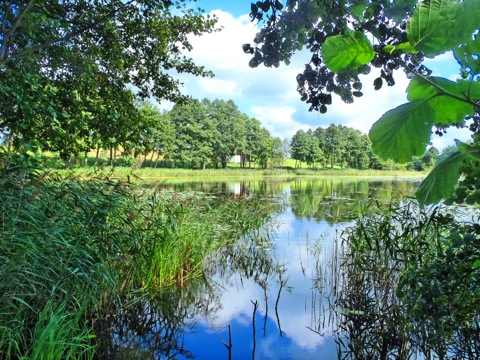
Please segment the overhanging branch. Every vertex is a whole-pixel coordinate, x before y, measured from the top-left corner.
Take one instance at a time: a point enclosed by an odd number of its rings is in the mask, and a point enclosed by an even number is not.
[[[0,66],[4,66],[7,61],[24,57],[28,55],[57,44],[65,42],[76,36],[81,34],[88,30],[93,28],[120,12],[136,1],[137,0],[131,0],[114,9],[105,15],[100,17],[99,19],[90,24],[85,26],[78,30],[67,34],[61,38],[55,39],[28,49],[23,50],[16,54],[7,58],[6,53],[7,55],[6,49],[8,45],[8,40],[20,24],[28,10],[30,10],[31,6],[35,0],[32,0],[22,12],[17,19],[14,25],[10,31],[8,37],[4,35],[2,47],[0,55]]]

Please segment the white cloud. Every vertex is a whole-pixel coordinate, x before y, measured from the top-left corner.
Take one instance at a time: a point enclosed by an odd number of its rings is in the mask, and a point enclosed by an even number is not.
[[[217,98],[226,100],[231,99],[239,106],[240,111],[261,121],[273,136],[290,139],[298,129],[314,129],[320,126],[326,127],[332,123],[346,125],[367,133],[373,124],[387,111],[407,102],[405,91],[409,82],[403,71],[396,71],[394,75],[396,82],[396,86],[388,87],[385,83],[380,91],[373,90],[373,80],[380,75],[377,69],[372,69],[372,73],[362,78],[364,97],[356,98],[354,104],[346,104],[338,97],[334,96],[333,103],[328,109],[327,114],[322,115],[317,112],[308,112],[308,104],[301,102],[296,89],[296,75],[302,71],[309,58],[309,53],[306,49],[297,53],[292,57],[292,63],[288,66],[282,65],[278,68],[267,68],[263,66],[252,69],[248,64],[251,57],[243,52],[242,45],[246,43],[252,43],[258,29],[250,20],[247,15],[236,17],[219,9],[211,12],[216,15],[223,30],[190,39],[194,49],[190,54],[196,63],[215,73],[215,78],[197,78],[181,74],[180,79],[184,84],[184,92],[198,99],[208,98],[212,100]],[[427,62],[434,70],[435,74],[445,74],[449,76],[457,73],[454,60],[451,54],[445,54]],[[465,140],[464,132],[449,131],[447,135],[439,139],[434,136],[433,143],[441,147],[452,143],[455,136]]]
[[[198,83],[200,90],[204,95],[204,97],[212,96],[218,98],[222,98],[227,97],[232,99],[242,94],[236,81],[232,80],[213,78],[214,79],[198,78]]]
[[[293,116],[297,109],[290,107],[258,106],[252,106],[251,111],[254,117],[262,122],[263,126],[269,131],[272,136],[276,136],[284,138],[291,138],[295,133],[297,131],[301,129],[306,130],[308,129],[308,125],[300,123],[294,120]]]
[[[371,74],[362,78],[363,87],[362,92],[365,94],[360,98],[355,99],[354,103],[350,104],[345,104],[338,97],[334,99],[334,104],[329,111],[330,111],[334,119],[338,119],[339,123],[359,130],[367,134],[372,125],[386,112],[406,102],[407,102],[405,91],[408,84],[408,79],[404,73],[398,72],[394,74],[396,85],[390,88],[385,82],[381,89],[377,91],[373,89],[373,82],[375,78],[379,76],[374,69]]]
[[[296,75],[303,69],[302,60],[297,58],[296,62],[300,61],[299,66],[282,66],[278,68],[266,68],[262,66],[253,69],[248,65],[251,55],[245,54],[242,49],[242,44],[251,43],[258,29],[252,24],[247,15],[235,19],[231,14],[218,10],[212,11],[219,18],[219,26],[223,27],[222,31],[190,39],[194,49],[190,54],[196,63],[215,73],[215,78],[197,78],[181,76],[181,81],[185,84],[184,88],[185,92],[197,98],[207,97],[212,98],[231,99],[239,105],[240,110],[254,117],[253,108],[257,111],[261,106],[272,109],[280,105],[284,106],[292,104],[298,105],[298,95],[296,91]],[[278,130],[277,135],[282,135]]]
[[[459,141],[465,142],[471,140],[471,132],[467,129],[448,128],[447,133],[441,137],[434,134],[431,142],[434,147],[441,151],[446,147],[454,144],[454,139],[461,140]]]

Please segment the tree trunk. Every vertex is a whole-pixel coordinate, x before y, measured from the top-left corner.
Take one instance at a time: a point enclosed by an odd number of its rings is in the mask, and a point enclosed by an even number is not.
[[[98,166],[99,150],[100,148],[98,144],[97,143],[96,153],[94,167],[94,171]]]
[[[110,166],[112,167],[114,166],[113,161],[113,143],[110,143],[110,154],[109,158]]]
[[[113,152],[113,156],[112,167],[113,168],[115,167],[117,152],[117,144],[115,144]]]

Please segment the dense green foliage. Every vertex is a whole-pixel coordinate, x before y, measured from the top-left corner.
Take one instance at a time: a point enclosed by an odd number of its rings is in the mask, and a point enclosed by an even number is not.
[[[127,295],[145,296],[149,292],[175,284],[181,287],[189,280],[202,274],[205,262],[219,250],[234,244],[239,238],[247,238],[270,218],[272,209],[267,202],[244,199],[227,200],[191,192],[174,193],[98,179],[88,181],[52,177],[33,176],[29,173],[11,173],[2,173],[0,188],[0,270],[0,354],[2,358],[59,359],[92,358],[96,347],[95,329],[101,313],[107,311],[114,302],[120,308],[126,304],[117,300]]]
[[[461,173],[467,174],[456,195],[458,200],[476,202],[478,198],[478,165],[479,158],[478,139],[480,112],[480,86],[478,81],[480,70],[478,31],[480,27],[480,8],[476,0],[427,0],[419,2],[415,0],[403,1],[338,1],[324,2],[300,0],[290,1],[284,6],[281,1],[267,0],[252,3],[250,15],[253,21],[264,21],[264,26],[254,39],[255,45],[245,44],[243,48],[245,52],[253,55],[249,65],[279,66],[280,62],[288,63],[295,52],[305,47],[312,53],[310,62],[306,64],[304,72],[297,76],[298,90],[303,101],[310,104],[310,109],[325,113],[332,102],[332,93],[340,96],[342,100],[348,103],[363,95],[360,75],[369,74],[372,69],[379,69],[379,74],[372,84],[376,90],[380,89],[385,81],[390,87],[395,84],[394,76],[396,71],[403,70],[411,80],[407,93],[409,102],[385,113],[372,127],[369,133],[374,152],[385,159],[389,158],[399,162],[407,162],[414,156],[421,156],[429,143],[433,130],[442,135],[450,126],[465,126],[469,119],[473,143],[459,144],[457,153],[453,153],[441,166],[441,170],[433,171],[418,190],[417,198],[421,204],[432,204],[452,196]],[[452,51],[459,66],[459,80],[453,81],[439,77],[431,76],[431,71],[422,63],[425,58],[433,58],[448,51]],[[442,181],[444,173],[450,179],[446,182]]]
[[[236,104],[232,101],[216,100],[212,101],[205,99],[201,102],[195,99],[187,104],[176,104],[171,111],[162,113],[157,109],[148,104],[140,104],[141,112],[149,114],[150,134],[144,141],[133,145],[135,150],[140,149],[136,154],[141,153],[155,152],[165,160],[172,160],[176,167],[184,167],[187,163],[193,168],[205,168],[207,164],[211,167],[218,168],[225,168],[233,156],[239,156],[241,168],[255,164],[265,169],[269,162],[274,158],[275,150],[274,144],[282,140],[272,138],[267,130],[262,127],[260,121],[249,117],[238,110]],[[154,146],[141,148],[143,143],[150,143]],[[277,158],[284,153],[279,154],[277,150]]]
[[[452,147],[448,148],[440,154],[436,148],[432,147],[427,150],[421,157],[413,157],[410,162],[404,165],[395,162],[391,160],[383,160],[374,154],[372,148],[370,140],[368,136],[355,129],[340,125],[331,124],[328,128],[318,127],[314,132],[310,129],[305,132],[304,130],[298,130],[292,138],[290,145],[290,152],[291,158],[297,160],[297,167],[304,161],[310,168],[329,168],[333,169],[334,167],[356,169],[396,170],[403,169],[419,171],[430,170],[436,163],[438,159],[444,159],[444,152],[450,154]]]
[[[291,157],[296,160],[303,161],[312,166],[319,163],[321,167],[328,167],[332,168],[336,165],[342,168],[346,167],[351,168],[360,169],[375,168],[375,166],[369,138],[357,130],[348,127],[331,124],[327,129],[320,127],[313,131],[309,129],[307,132],[300,130],[293,136],[291,144]]]
[[[152,96],[159,100],[166,99],[176,102],[187,100],[179,91],[179,82],[175,77],[175,73],[187,73],[197,76],[213,75],[184,54],[192,48],[187,36],[193,34],[197,35],[214,31],[216,19],[206,16],[199,10],[192,9],[185,0],[165,1],[75,1],[26,0],[22,1],[1,1],[0,9],[0,130],[8,139],[10,145],[20,146],[37,141],[43,149],[60,152],[65,161],[78,154],[99,147],[125,146],[129,142],[135,143],[142,130],[149,128],[139,123],[134,94],[142,99]]]
[[[109,165],[113,167],[117,165],[132,167],[151,166],[203,169],[208,168],[226,168],[233,156],[238,156],[241,168],[256,166],[264,169],[268,166],[282,166],[284,159],[289,155],[289,146],[287,141],[270,135],[257,119],[251,118],[239,111],[237,105],[232,101],[202,99],[202,101],[192,100],[185,104],[176,104],[171,111],[162,111],[157,107],[148,102],[137,102],[136,107],[138,115],[129,127],[130,139],[105,146],[97,142],[96,146],[95,167],[99,164],[99,155],[102,150],[109,149]],[[79,164],[80,159],[78,155],[70,158],[68,164],[62,163],[61,168]],[[87,163],[87,154],[83,154]]]

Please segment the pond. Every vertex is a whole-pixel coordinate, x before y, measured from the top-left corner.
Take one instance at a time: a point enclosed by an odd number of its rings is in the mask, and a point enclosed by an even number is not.
[[[194,281],[183,289],[173,288],[160,294],[149,300],[138,301],[125,309],[115,319],[112,326],[112,345],[122,348],[115,358],[163,359],[336,359],[344,336],[337,323],[338,311],[334,304],[338,288],[337,279],[340,245],[337,240],[339,232],[353,222],[361,202],[371,198],[387,202],[397,193],[411,195],[419,180],[386,180],[315,178],[295,178],[272,181],[247,180],[240,182],[167,182],[157,185],[176,191],[198,190],[230,197],[267,197],[280,205],[274,231],[259,235],[255,242],[244,241],[212,260],[204,277]]]

